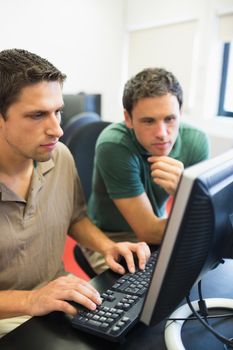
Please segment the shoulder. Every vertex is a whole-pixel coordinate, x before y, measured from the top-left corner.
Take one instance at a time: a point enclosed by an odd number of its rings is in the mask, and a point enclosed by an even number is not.
[[[72,157],[71,153],[67,146],[61,142],[58,142],[56,147],[52,155],[52,159],[55,161],[62,158],[63,159],[69,158]]]
[[[120,122],[118,123],[114,123],[105,128],[101,133],[98,138],[97,143],[97,147],[105,143],[114,144],[119,144],[126,143],[130,142],[130,134],[128,129],[125,124],[126,123]]]
[[[52,155],[52,161],[54,162],[55,166],[60,168],[64,169],[67,167],[73,167],[74,165],[74,160],[72,155],[70,151],[66,145],[59,141]]]
[[[116,123],[112,124],[103,130],[98,139],[96,145],[96,156],[101,155],[101,158],[104,154],[112,156],[114,152],[114,159],[117,155],[118,157],[125,156],[129,154],[134,155],[138,155],[137,145],[136,141],[131,129],[127,128],[124,122],[119,122],[121,123]]]
[[[97,165],[108,169],[112,168],[115,172],[117,168],[123,168],[125,169],[130,167],[133,169],[135,166],[138,167],[140,162],[139,159],[139,152],[133,136],[131,130],[127,128],[124,123],[116,123],[109,126],[103,131],[98,139],[96,144],[95,157],[95,161]]]
[[[184,163],[185,167],[195,164],[199,162],[208,158],[209,156],[209,140],[205,132],[202,130],[186,123],[181,123],[179,133],[179,138],[177,150],[178,150],[180,160]]]
[[[182,122],[180,125],[179,133],[182,139],[186,140],[187,139],[191,140],[196,139],[206,139],[207,141],[207,136],[205,132],[199,128],[196,127],[187,123]]]

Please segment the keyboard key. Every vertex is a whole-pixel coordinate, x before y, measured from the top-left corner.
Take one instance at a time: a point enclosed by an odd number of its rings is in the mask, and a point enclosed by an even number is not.
[[[104,292],[101,296],[103,300],[102,305],[98,306],[96,310],[92,311],[88,310],[81,312],[74,317],[72,321],[73,326],[86,332],[88,332],[107,339],[111,341],[120,341],[125,335],[131,327],[131,323],[135,323],[139,317],[145,294],[147,290],[153,268],[156,262],[156,253],[155,256],[151,255],[150,261],[146,266],[145,271],[138,270],[133,274],[129,273],[120,277],[116,283],[109,289]]]
[[[94,319],[91,319],[87,321],[86,324],[91,325],[89,326],[99,327],[101,324],[101,322],[93,320]]]

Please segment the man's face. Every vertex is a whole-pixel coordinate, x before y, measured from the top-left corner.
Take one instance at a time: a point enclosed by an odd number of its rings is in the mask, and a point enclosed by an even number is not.
[[[60,126],[60,113],[63,106],[62,91],[61,86],[59,82],[51,82],[43,81],[34,85],[28,86],[22,89],[17,101],[10,106],[7,112],[6,120],[0,115],[0,143],[11,156],[21,160],[32,159],[39,161],[46,161],[51,158],[51,154],[63,132]]]
[[[177,98],[169,92],[167,95],[145,98],[138,101],[133,108],[131,117],[125,110],[125,121],[128,128],[132,128],[138,141],[151,155],[160,156],[167,156],[170,152],[176,140],[178,133],[181,114]]]

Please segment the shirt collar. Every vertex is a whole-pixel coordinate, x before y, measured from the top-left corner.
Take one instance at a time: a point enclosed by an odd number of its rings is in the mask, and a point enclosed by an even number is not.
[[[39,171],[40,171],[41,174],[44,175],[51,170],[55,166],[53,158],[51,158],[51,159],[45,162],[37,162],[37,165],[35,169]]]
[[[182,144],[181,138],[180,134],[178,134],[175,144],[174,144],[172,149],[170,153],[169,152],[169,157],[171,157],[175,159],[178,159],[180,156]]]
[[[38,175],[34,174],[31,182],[35,182],[36,189],[39,189],[42,185],[43,181],[43,176],[56,166],[55,165],[52,157],[51,159],[45,162],[37,162],[35,167],[35,164],[34,166],[34,170],[37,174]],[[21,199],[12,191],[6,186],[4,184],[0,184],[0,198],[1,200],[18,201],[26,202],[27,201]]]

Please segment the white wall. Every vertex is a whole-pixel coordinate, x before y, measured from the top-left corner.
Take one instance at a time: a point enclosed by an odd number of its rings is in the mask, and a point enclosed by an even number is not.
[[[101,93],[103,97],[102,114],[104,119],[113,120],[118,118],[121,111],[117,95],[119,92],[122,79],[122,54],[124,42],[124,0],[0,0],[0,11],[1,15],[0,28],[0,50],[13,47],[24,48],[47,58],[59,68],[67,74],[68,78],[64,86],[64,93],[76,93],[82,91],[90,93]]]
[[[211,138],[213,155],[233,146],[233,119],[216,117],[217,109],[222,51],[218,25],[220,15],[227,13],[233,13],[233,0],[178,0],[174,1],[168,0],[128,0],[127,7],[127,19],[129,55],[128,76],[141,69],[143,64],[162,66],[173,71],[180,81],[184,89],[184,118],[194,124],[201,127],[207,131]],[[143,43],[143,37],[147,44],[151,43],[149,50]],[[142,43],[140,56],[140,49],[135,46]],[[154,30],[153,42],[150,36]],[[182,26],[183,30],[179,31]]]
[[[68,78],[64,86],[64,93],[76,93],[82,91],[102,94],[102,115],[105,120],[117,121],[123,118],[121,98],[124,83],[137,68],[143,56],[142,51],[135,56],[130,56],[130,37],[143,31],[157,29],[157,44],[166,39],[166,45],[159,44],[159,55],[153,56],[153,64],[162,63],[170,67],[178,77],[185,89],[185,118],[207,130],[215,142],[214,152],[232,145],[233,133],[233,120],[229,118],[225,120],[214,118],[216,110],[219,81],[221,57],[219,53],[218,26],[218,16],[222,13],[233,13],[233,0],[85,0],[0,0],[0,50],[15,47],[27,49],[46,57],[67,74]],[[182,45],[182,40],[178,43],[179,33],[183,34],[187,29],[187,39],[190,35],[194,40]]]

